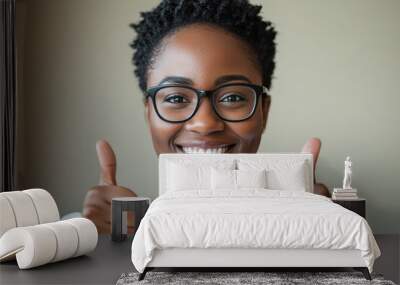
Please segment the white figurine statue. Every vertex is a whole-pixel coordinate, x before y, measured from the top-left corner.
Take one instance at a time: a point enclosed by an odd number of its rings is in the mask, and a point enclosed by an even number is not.
[[[352,189],[351,185],[352,177],[352,162],[349,156],[348,157],[347,155],[346,160],[344,163],[345,167],[344,171],[343,188],[344,189]]]

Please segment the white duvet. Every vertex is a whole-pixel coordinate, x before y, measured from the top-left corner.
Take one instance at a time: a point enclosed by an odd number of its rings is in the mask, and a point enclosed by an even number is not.
[[[364,218],[334,203],[329,199],[320,195],[296,191],[284,191],[260,189],[242,189],[238,191],[220,191],[216,192],[198,191],[182,191],[166,193],[154,200],[140,224],[132,244],[132,261],[136,269],[141,273],[152,258],[154,249],[175,248],[269,248],[336,249],[359,249],[367,267],[371,273],[374,261],[380,255],[380,251],[372,234],[370,227]]]

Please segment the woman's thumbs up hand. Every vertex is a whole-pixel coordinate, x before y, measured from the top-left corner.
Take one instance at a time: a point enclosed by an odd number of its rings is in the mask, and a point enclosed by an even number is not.
[[[116,158],[114,152],[109,144],[106,140],[99,140],[96,144],[96,150],[100,167],[100,185],[117,185],[116,178]]]
[[[124,197],[128,196],[133,197],[137,196],[135,192],[125,187],[119,186],[117,185],[116,176],[116,158],[114,152],[109,144],[106,140],[99,140],[96,145],[97,154],[100,166],[100,184],[91,188],[87,193],[84,201],[83,210],[83,216],[93,221],[95,224],[99,233],[111,233],[111,202],[113,197]],[[132,219],[128,219],[128,224],[132,225]]]

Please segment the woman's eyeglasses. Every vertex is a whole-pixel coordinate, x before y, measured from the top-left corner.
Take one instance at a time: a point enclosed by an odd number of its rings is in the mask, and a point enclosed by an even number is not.
[[[215,89],[210,91],[196,89],[189,86],[174,84],[162,85],[149,88],[146,92],[146,98],[151,97],[155,111],[162,120],[172,123],[181,123],[190,120],[196,113],[199,108],[201,97],[209,97],[212,104],[213,109],[220,119],[230,122],[239,122],[249,119],[255,112],[259,98],[259,95],[264,94],[268,96],[266,87],[247,83],[231,83],[222,85]]]

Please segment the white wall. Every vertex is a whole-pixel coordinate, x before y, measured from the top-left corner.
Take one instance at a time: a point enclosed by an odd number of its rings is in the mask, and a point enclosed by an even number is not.
[[[263,15],[273,22],[279,32],[278,41],[277,69],[271,93],[272,103],[268,125],[259,152],[299,151],[307,138],[314,136],[320,137],[323,145],[316,177],[330,187],[341,185],[344,158],[351,154],[354,167],[354,185],[367,200],[367,217],[374,231],[379,233],[400,232],[400,190],[397,182],[400,171],[400,135],[399,131],[400,117],[397,109],[400,104],[400,16],[400,1],[392,0],[311,1],[265,0],[252,3],[263,3]],[[19,33],[24,41],[23,58],[23,111],[20,115],[25,142],[19,149],[23,156],[19,167],[20,187],[44,187],[54,195],[63,213],[81,209],[85,191],[98,182],[99,172],[94,143],[100,138],[108,139],[116,151],[118,162],[118,182],[122,185],[134,188],[138,194],[154,198],[157,194],[157,160],[145,122],[140,93],[131,63],[132,50],[128,47],[134,35],[128,24],[139,19],[139,13],[156,5],[159,1],[53,0],[19,1],[26,3],[26,18],[17,23],[25,26],[25,33]]]

